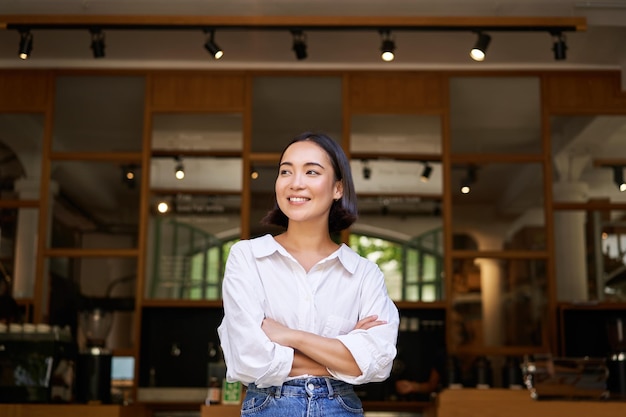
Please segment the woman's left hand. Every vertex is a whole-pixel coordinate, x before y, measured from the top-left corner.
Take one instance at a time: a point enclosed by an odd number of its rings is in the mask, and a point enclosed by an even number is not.
[[[368,316],[358,321],[353,330],[361,329],[366,330],[367,330],[373,327],[385,324],[388,322],[382,320],[378,320],[378,316],[376,315],[371,315],[373,316]]]

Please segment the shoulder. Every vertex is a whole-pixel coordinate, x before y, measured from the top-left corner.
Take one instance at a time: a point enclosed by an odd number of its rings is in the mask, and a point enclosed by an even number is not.
[[[272,253],[276,250],[277,244],[272,235],[268,234],[262,236],[249,239],[244,239],[237,242],[231,247],[230,253],[234,255],[247,255],[255,257],[261,257]]]
[[[366,274],[373,273],[378,274],[378,273],[382,274],[378,265],[374,262],[360,255],[351,248],[345,244],[342,244],[339,251],[339,258],[344,267],[353,274],[355,273]]]

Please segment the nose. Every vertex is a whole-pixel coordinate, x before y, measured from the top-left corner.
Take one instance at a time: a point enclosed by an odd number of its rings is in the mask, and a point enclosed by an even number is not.
[[[290,187],[290,188],[295,189],[300,189],[304,188],[304,184],[303,180],[305,176],[299,173],[295,173],[291,176]]]

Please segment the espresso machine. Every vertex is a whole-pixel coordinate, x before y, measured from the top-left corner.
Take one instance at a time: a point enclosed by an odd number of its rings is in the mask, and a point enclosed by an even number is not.
[[[113,312],[100,308],[94,308],[79,312],[79,326],[85,338],[85,347],[80,350],[78,357],[76,369],[76,398],[78,402],[87,403],[100,403],[105,404],[111,402],[111,375],[112,353],[106,347],[106,339],[111,328],[113,317]]]

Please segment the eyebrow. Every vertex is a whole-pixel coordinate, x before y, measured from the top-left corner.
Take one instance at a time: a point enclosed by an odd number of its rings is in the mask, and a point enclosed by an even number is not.
[[[313,166],[321,167],[319,168],[325,169],[325,168],[322,164],[315,162],[307,162],[303,165],[306,167]],[[281,162],[278,167],[282,167],[284,165],[293,166],[293,163],[286,161],[285,162]]]

